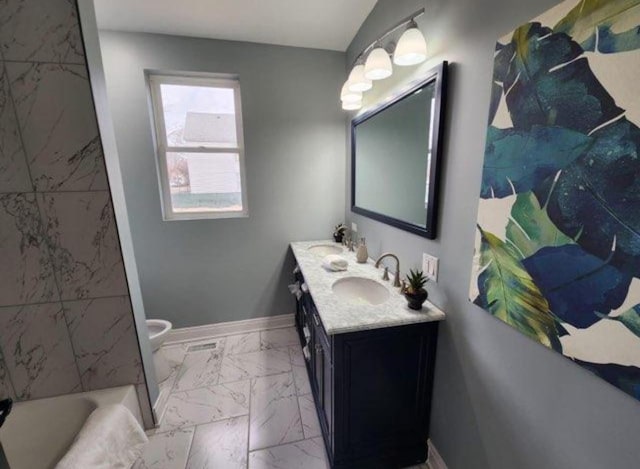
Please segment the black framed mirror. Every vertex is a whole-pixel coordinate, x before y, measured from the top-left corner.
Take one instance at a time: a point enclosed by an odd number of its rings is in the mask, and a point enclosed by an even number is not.
[[[441,157],[443,118],[445,104],[447,61],[427,72],[426,77],[405,92],[376,108],[354,118],[351,124],[351,207],[354,212],[430,239],[435,239],[437,230],[439,163]]]

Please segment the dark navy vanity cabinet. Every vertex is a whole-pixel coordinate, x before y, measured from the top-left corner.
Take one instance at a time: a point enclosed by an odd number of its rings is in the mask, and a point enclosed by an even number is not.
[[[314,399],[331,467],[335,469],[360,468],[380,468],[389,469],[406,467],[424,462],[428,455],[429,422],[438,322],[430,322],[328,335],[308,291],[304,287],[302,298],[297,301],[296,325],[302,345]],[[304,285],[302,273],[296,273],[297,280]]]

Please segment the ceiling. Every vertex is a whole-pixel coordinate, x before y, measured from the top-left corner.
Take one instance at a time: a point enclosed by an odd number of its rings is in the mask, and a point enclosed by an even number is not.
[[[345,51],[363,22],[378,0],[164,0],[94,0],[99,29],[155,33],[210,38]]]

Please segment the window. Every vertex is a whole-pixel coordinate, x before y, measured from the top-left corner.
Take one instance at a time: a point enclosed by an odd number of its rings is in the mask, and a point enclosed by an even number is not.
[[[159,180],[160,184],[163,216],[165,220],[243,217],[248,216],[244,167],[244,152],[239,81],[237,77],[203,76],[185,76],[150,74],[149,79],[153,112]]]

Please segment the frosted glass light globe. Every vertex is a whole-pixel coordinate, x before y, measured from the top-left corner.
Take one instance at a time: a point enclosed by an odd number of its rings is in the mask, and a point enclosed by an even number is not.
[[[348,81],[344,83],[341,91],[340,96],[341,101],[349,103],[360,101],[362,100],[362,93],[354,91],[349,90],[348,86],[349,82]]]
[[[365,77],[365,68],[363,64],[355,65],[351,72],[347,81],[349,90],[356,92],[362,92],[367,91],[371,89],[373,85],[371,80]]]
[[[427,51],[426,42],[424,37],[420,30],[414,27],[406,30],[399,39],[393,57],[393,63],[400,66],[406,66],[415,65],[424,62],[427,56]]]
[[[371,51],[371,52],[367,58],[365,65],[365,70],[364,74],[367,79],[374,80],[380,80],[391,76],[392,72],[392,63],[386,50],[382,47],[378,47]]]
[[[352,102],[348,103],[343,101],[342,104],[342,109],[346,111],[351,111],[360,109],[362,106],[362,101]]]

